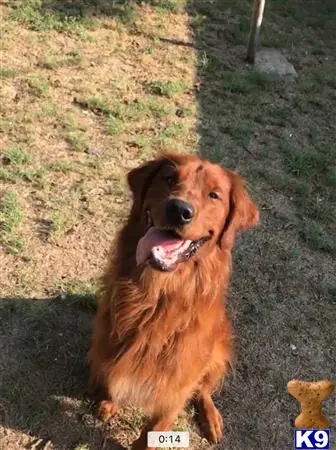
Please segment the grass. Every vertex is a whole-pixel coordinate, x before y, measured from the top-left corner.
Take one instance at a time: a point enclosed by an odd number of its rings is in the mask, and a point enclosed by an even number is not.
[[[68,67],[80,64],[82,60],[82,56],[80,52],[73,51],[67,53],[64,55],[56,55],[48,56],[40,62],[41,67],[51,70],[53,70],[64,67]]]
[[[59,213],[59,212],[56,211],[52,216],[51,219],[51,234],[52,236],[56,236],[63,230],[64,226],[64,224],[62,218]]]
[[[16,126],[16,124],[15,120],[10,119],[6,118],[0,118],[0,131],[3,133],[10,133],[14,131]]]
[[[45,77],[41,76],[33,76],[33,77],[27,80],[27,84],[32,95],[38,97],[46,97],[48,94],[49,89],[49,85],[47,80]]]
[[[300,233],[305,242],[315,250],[325,251],[335,254],[336,248],[330,233],[330,221],[334,221],[336,218],[335,214],[330,207],[334,200],[333,188],[335,187],[335,169],[331,149],[333,144],[330,140],[326,147],[320,143],[325,139],[318,130],[315,135],[312,128],[310,132],[314,147],[307,145],[307,148],[301,148],[298,142],[294,142],[283,140],[280,145],[280,149],[283,156],[283,162],[285,170],[294,180],[293,186],[295,195],[295,202],[297,206],[299,223],[302,228]]]
[[[44,182],[46,173],[45,169],[42,167],[32,167],[20,172],[19,174],[22,179],[31,183],[35,184],[40,187],[43,187]]]
[[[152,117],[156,119],[162,119],[166,117],[169,113],[168,108],[164,105],[158,102],[154,99],[148,98],[143,98],[145,99],[136,100],[122,108],[120,108],[119,114],[126,120],[134,121]]]
[[[284,143],[280,144],[285,155],[285,167],[287,172],[298,178],[299,177],[305,178],[310,177],[312,173],[326,176],[327,181],[331,178],[332,168],[331,164],[333,162],[321,152],[317,151],[307,152],[306,151],[298,152],[298,149],[289,144]]]
[[[1,232],[4,234],[9,235],[15,232],[21,221],[22,217],[18,202],[17,195],[14,191],[8,191],[4,196],[1,203],[1,214],[0,218],[1,228]]]
[[[164,137],[173,138],[178,138],[188,133],[188,130],[183,123],[177,122],[169,124],[163,131],[162,134]]]
[[[11,183],[15,183],[21,181],[32,183],[41,188],[42,188],[44,183],[46,174],[46,170],[42,167],[33,167],[35,166],[23,167],[29,160],[25,153],[18,149],[14,149],[14,151],[11,150],[7,152],[8,156],[4,156],[3,161],[5,161],[6,167],[0,167],[0,180]]]
[[[110,106],[107,101],[101,98],[93,97],[86,100],[80,100],[76,102],[78,105],[93,112],[93,113],[98,114],[109,115],[113,113],[113,112]]]
[[[61,296],[66,298],[71,299],[72,303],[86,310],[91,311],[96,311],[96,293],[98,288],[98,284],[96,279],[74,279],[65,281],[62,280],[54,282],[53,288],[55,293],[60,293]]]
[[[48,165],[48,169],[55,172],[60,172],[65,173],[70,172],[74,169],[73,168],[72,164],[68,161],[57,161],[53,163],[51,163]]]
[[[17,72],[15,69],[1,67],[0,70],[0,79],[2,79],[11,78],[15,76]]]
[[[0,202],[0,238],[7,250],[13,253],[17,253],[22,251],[24,246],[22,239],[17,233],[17,231],[21,223],[23,216],[19,204],[17,194],[15,191],[7,191],[3,196]]]
[[[315,250],[319,251],[325,251],[334,254],[336,253],[335,249],[335,245],[334,241],[330,235],[329,235],[327,227],[320,222],[313,219],[309,219],[304,222],[301,231],[300,229],[301,236],[308,245]]]
[[[10,182],[14,182],[18,179],[17,178],[16,174],[9,170],[5,168],[0,167],[0,180]]]
[[[35,115],[36,119],[41,120],[48,118],[53,118],[57,116],[58,112],[58,110],[56,106],[55,105],[45,104],[46,105],[42,105],[41,109],[35,112],[34,117]]]
[[[25,152],[21,149],[18,147],[13,147],[4,152],[3,159],[3,163],[7,164],[16,165],[20,165],[25,164],[29,162],[29,158]]]
[[[185,91],[187,87],[185,83],[181,81],[169,81],[157,80],[149,83],[146,88],[147,88],[148,92],[154,95],[164,96],[170,98],[171,98],[179,94],[181,94]]]
[[[87,139],[85,135],[82,131],[76,130],[72,130],[68,131],[65,137],[65,141],[70,145],[71,149],[78,151],[85,151],[88,147],[88,143]]]
[[[71,33],[78,36],[82,36],[83,29],[89,28],[94,26],[94,21],[81,18],[75,13],[73,16],[69,10],[69,16],[65,11],[65,14],[58,14],[57,10],[49,9],[48,7],[48,3],[41,0],[16,1],[16,8],[9,14],[9,19],[29,27],[30,30],[37,32],[51,32],[49,31],[66,32]]]
[[[166,150],[196,152],[239,172],[248,180],[252,195],[261,210],[261,228],[238,239],[233,256],[233,277],[228,305],[233,321],[237,359],[235,371],[225,382],[224,394],[215,398],[225,420],[225,438],[221,445],[229,449],[289,448],[288,431],[297,408],[285,392],[289,378],[322,379],[334,376],[334,363],[329,352],[335,342],[332,303],[334,292],[335,223],[334,92],[336,86],[334,40],[335,34],[335,6],[332,0],[321,3],[283,0],[268,4],[261,32],[261,46],[279,48],[296,67],[298,75],[292,83],[256,72],[244,62],[251,9],[245,1],[165,0],[143,2],[15,0],[3,6],[2,49],[6,63],[0,70],[0,241],[1,293],[7,300],[0,300],[1,400],[8,430],[0,429],[0,439],[4,449],[43,446],[47,435],[52,447],[82,450],[114,446],[115,441],[127,446],[136,438],[144,418],[141,412],[130,407],[105,426],[94,419],[91,402],[83,395],[86,388],[85,356],[99,282],[114,237],[129,210],[130,200],[125,177],[128,170]],[[209,449],[195,425],[191,412],[174,423],[174,428],[191,431],[191,450]],[[269,428],[278,430],[269,442]]]
[[[111,135],[117,135],[121,134],[124,130],[125,126],[122,120],[119,119],[119,118],[112,115],[110,115],[107,120],[106,123],[106,129],[108,134]]]
[[[70,149],[76,151],[83,152],[87,150],[89,146],[88,138],[86,132],[86,126],[80,125],[77,124],[74,118],[70,117],[70,118],[63,120],[59,125],[60,132],[60,136],[64,139]]]

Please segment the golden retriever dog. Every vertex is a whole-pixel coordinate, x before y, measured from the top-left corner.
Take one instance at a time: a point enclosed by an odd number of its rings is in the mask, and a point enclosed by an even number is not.
[[[133,449],[147,450],[147,431],[169,431],[178,414],[189,400],[195,401],[201,422],[208,441],[217,442],[222,436],[222,419],[210,396],[221,383],[232,357],[232,340],[230,324],[225,311],[225,301],[231,269],[231,252],[237,232],[253,227],[258,223],[259,213],[247,192],[240,175],[192,155],[166,154],[129,172],[128,182],[133,195],[133,205],[127,222],[120,233],[103,279],[103,286],[93,328],[91,347],[89,351],[90,384],[104,388],[105,398],[99,405],[100,418],[106,420],[113,416],[119,408],[129,404],[142,408],[151,419],[133,445]]]

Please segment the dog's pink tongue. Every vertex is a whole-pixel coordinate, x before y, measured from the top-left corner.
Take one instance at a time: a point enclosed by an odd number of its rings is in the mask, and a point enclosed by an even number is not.
[[[154,249],[159,250],[159,252],[167,256],[167,257],[171,256],[180,248],[184,241],[181,239],[173,237],[172,233],[153,227],[151,227],[143,237],[139,240],[136,251],[136,259],[137,265],[144,264],[151,255]]]

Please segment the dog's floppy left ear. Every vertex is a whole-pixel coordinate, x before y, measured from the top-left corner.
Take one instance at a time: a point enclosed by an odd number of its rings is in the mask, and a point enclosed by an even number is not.
[[[230,199],[230,207],[228,216],[221,235],[220,246],[223,250],[230,250],[233,246],[237,232],[251,228],[257,225],[259,221],[259,212],[256,206],[250,197],[246,189],[244,180],[236,173],[227,170],[227,174],[229,177],[231,182]]]
[[[153,179],[158,171],[166,161],[162,157],[161,159],[153,160],[146,163],[141,166],[130,171],[127,175],[127,179],[128,183],[133,195],[133,214],[140,218],[141,213],[141,209],[148,189]]]

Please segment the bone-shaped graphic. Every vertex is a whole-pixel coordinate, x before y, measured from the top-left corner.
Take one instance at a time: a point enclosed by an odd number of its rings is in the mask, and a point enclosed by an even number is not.
[[[291,380],[287,385],[288,393],[292,395],[300,404],[301,408],[301,412],[295,421],[296,428],[301,428],[324,429],[330,427],[331,423],[327,417],[323,414],[321,403],[330,396],[333,391],[334,391],[335,385],[332,381],[327,380],[323,380],[315,382],[309,382],[298,380]]]

